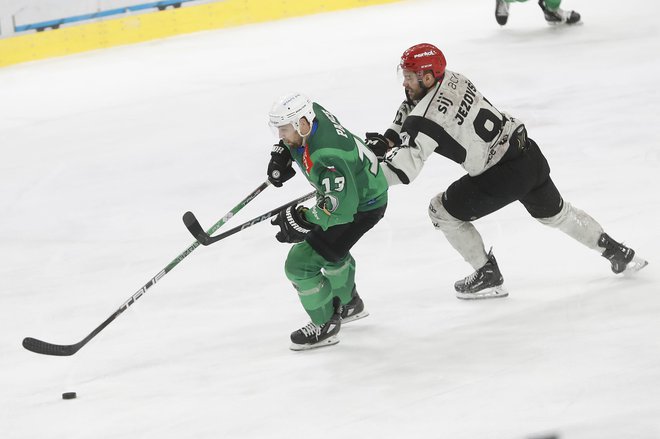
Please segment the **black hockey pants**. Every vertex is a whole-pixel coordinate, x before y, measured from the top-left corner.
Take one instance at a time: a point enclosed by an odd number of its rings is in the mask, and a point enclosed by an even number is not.
[[[546,159],[535,142],[528,138],[526,147],[522,150],[511,149],[498,163],[480,175],[473,177],[466,175],[453,183],[447,189],[443,198],[443,206],[453,217],[465,221],[472,221],[492,213],[517,200],[521,202],[533,218],[548,218],[558,214],[562,207],[562,197],[550,177],[550,169]]]
[[[344,258],[353,246],[365,233],[376,225],[384,216],[387,205],[369,211],[357,212],[352,222],[350,223],[333,226],[324,231],[320,228],[312,230],[307,236],[306,240],[314,250],[330,262],[337,262]]]

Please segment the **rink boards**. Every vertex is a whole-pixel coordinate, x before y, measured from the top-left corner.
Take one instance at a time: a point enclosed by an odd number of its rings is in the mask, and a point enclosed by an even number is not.
[[[30,61],[73,54],[92,50],[142,42],[176,35],[242,25],[339,10],[394,2],[400,0],[227,0],[217,2],[165,10],[82,24],[0,39],[0,67]]]

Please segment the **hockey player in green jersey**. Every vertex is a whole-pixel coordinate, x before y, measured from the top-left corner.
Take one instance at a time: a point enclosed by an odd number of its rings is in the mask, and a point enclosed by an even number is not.
[[[580,14],[571,10],[564,10],[560,8],[561,0],[539,0],[538,3],[542,10],[546,21],[550,24],[573,24],[580,23]],[[496,6],[495,15],[497,23],[503,26],[507,24],[509,13],[509,7],[510,3],[519,2],[525,2],[528,0],[496,0]]]
[[[355,287],[355,261],[349,252],[354,244],[383,217],[386,209],[388,185],[375,155],[356,137],[339,123],[335,116],[303,95],[296,93],[282,97],[274,103],[269,114],[271,126],[277,129],[280,142],[273,147],[267,172],[270,183],[278,187],[294,175],[294,161],[317,192],[317,204],[309,209],[303,206],[292,206],[279,213],[271,222],[281,228],[276,237],[279,242],[296,243],[289,252],[285,265],[285,273],[296,289],[302,304],[311,319],[310,323],[291,334],[292,350],[303,350],[335,344],[341,324],[368,316]]]

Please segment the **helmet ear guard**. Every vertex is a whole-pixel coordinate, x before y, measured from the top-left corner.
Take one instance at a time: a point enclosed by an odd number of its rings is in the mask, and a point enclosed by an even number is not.
[[[315,116],[312,101],[306,96],[300,93],[290,93],[281,97],[274,102],[269,112],[269,124],[276,128],[291,124],[298,134],[304,137],[310,133],[303,134],[300,130],[300,119],[305,117],[311,126]]]

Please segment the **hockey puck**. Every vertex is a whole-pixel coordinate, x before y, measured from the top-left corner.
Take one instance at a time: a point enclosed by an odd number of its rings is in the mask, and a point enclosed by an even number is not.
[[[68,400],[69,399],[75,399],[77,396],[76,392],[66,392],[62,394],[62,399]]]

